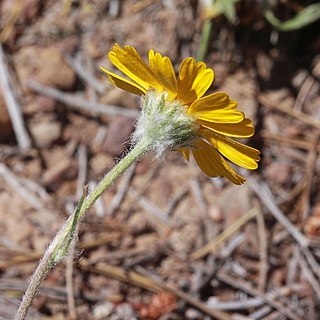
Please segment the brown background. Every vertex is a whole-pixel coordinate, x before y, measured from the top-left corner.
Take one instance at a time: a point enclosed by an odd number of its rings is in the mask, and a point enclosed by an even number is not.
[[[257,134],[246,143],[263,151],[259,170],[253,173],[240,171],[250,179],[244,186],[234,186],[222,179],[208,179],[192,161],[188,164],[175,151],[160,161],[149,155],[117,182],[90,211],[79,230],[79,239],[73,255],[58,264],[45,281],[34,301],[29,319],[212,319],[319,319],[320,279],[319,254],[320,201],[319,194],[320,173],[319,147],[320,112],[319,105],[319,22],[294,32],[279,32],[264,19],[265,2],[243,1],[236,4],[236,20],[231,22],[221,15],[212,20],[212,31],[204,61],[215,70],[215,82],[212,91],[226,91],[255,123]],[[198,55],[205,5],[200,1],[113,0],[79,1],[2,0],[0,4],[2,48],[11,88],[23,113],[23,123],[31,140],[30,148],[20,149],[9,118],[5,98],[9,91],[0,93],[0,319],[11,319],[38,259],[81,195],[83,184],[95,184],[128,147],[127,142],[134,127],[134,119],[127,114],[138,109],[138,98],[113,87],[99,71],[100,66],[111,67],[106,55],[115,43],[134,45],[145,59],[150,48],[172,58],[176,70],[184,57]],[[274,1],[272,9],[279,19],[288,19],[312,1],[290,1]],[[122,108],[117,115],[91,111],[98,103]],[[57,90],[55,98],[48,96],[48,88],[32,89],[30,80]],[[80,110],[76,105],[79,100],[86,106]],[[72,101],[63,103],[66,96]]]

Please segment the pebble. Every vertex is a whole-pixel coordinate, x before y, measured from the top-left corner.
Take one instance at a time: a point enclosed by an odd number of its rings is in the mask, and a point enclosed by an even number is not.
[[[95,176],[99,176],[106,172],[114,165],[114,161],[113,158],[108,155],[104,153],[99,153],[91,157],[90,162],[90,166],[93,171],[94,171],[95,175]]]
[[[129,118],[125,116],[115,116],[108,127],[107,132],[106,138],[103,144],[103,149],[113,156],[119,156],[124,150],[134,129],[133,119]]]
[[[97,304],[93,309],[93,314],[95,319],[105,319],[105,317],[108,317],[112,313],[114,308],[113,303],[107,301],[102,304]]]
[[[290,181],[290,177],[292,169],[290,163],[286,162],[281,162],[277,161],[279,162],[272,162],[267,169],[266,174],[269,179],[275,183],[280,184],[284,184],[288,181]]]
[[[146,218],[145,214],[141,212],[137,212],[137,213],[132,214],[129,218],[127,223],[129,227],[132,234],[137,235],[141,234],[144,232],[146,232],[150,226],[148,221]]]
[[[74,87],[76,79],[75,71],[65,62],[60,49],[52,45],[47,47],[42,47],[30,46],[21,48],[14,57],[14,61],[19,79],[24,87],[27,82],[29,80],[33,80],[45,85],[64,90],[70,90]],[[26,92],[30,92],[31,88],[23,87]]]
[[[48,118],[44,121],[31,123],[30,128],[31,133],[35,143],[37,147],[43,148],[50,147],[54,141],[58,140],[60,138],[61,134],[61,124],[57,121],[50,121]]]

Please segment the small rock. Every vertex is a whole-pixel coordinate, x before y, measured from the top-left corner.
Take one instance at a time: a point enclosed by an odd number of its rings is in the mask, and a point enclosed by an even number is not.
[[[95,120],[89,120],[89,119],[74,113],[70,113],[72,114],[68,114],[68,118],[69,124],[64,128],[63,133],[63,140],[66,141],[77,140],[83,144],[91,146],[96,138],[97,133],[99,129],[99,123]]]
[[[99,176],[107,171],[108,171],[108,169],[114,165],[114,161],[113,158],[106,154],[102,153],[98,153],[90,159],[90,166],[94,172],[95,174],[95,176]]]
[[[223,221],[224,217],[221,207],[219,206],[213,205],[215,206],[210,207],[208,212],[209,216],[214,222],[219,223]]]
[[[53,112],[55,109],[57,104],[56,100],[52,99],[52,98],[40,95],[36,96],[32,96],[26,97],[25,105],[23,109],[24,113],[24,114],[31,115],[36,114],[40,112],[47,112],[45,113]]]
[[[320,216],[309,216],[304,225],[304,231],[307,236],[318,237],[320,237]]]
[[[306,78],[308,75],[308,71],[303,69],[302,69],[298,71],[294,77],[293,77],[291,82],[294,87],[299,90],[303,84],[306,79]]]
[[[45,187],[50,190],[54,191],[60,184],[66,180],[71,180],[75,178],[77,174],[78,170],[78,165],[77,161],[68,159],[64,159],[58,163],[53,167],[46,171],[42,178],[42,182]]]
[[[17,37],[25,31],[26,27],[30,27],[30,22],[36,17],[40,10],[41,4],[41,0],[25,0],[20,2],[9,0],[2,0],[0,3],[0,15],[1,19],[0,24],[0,30],[4,30],[6,27],[11,26],[5,31],[3,41],[9,46],[15,46]],[[17,17],[12,19],[15,15]]]
[[[46,119],[39,122],[31,122],[30,126],[30,130],[36,145],[37,146],[41,148],[45,148],[51,146],[52,143],[60,138],[61,134],[61,126],[60,122],[56,121],[50,121],[50,119]]]
[[[199,240],[199,234],[202,232],[200,224],[194,223],[192,224],[186,224],[182,229],[178,230],[174,230],[171,234],[169,239],[169,243],[173,250],[177,252],[182,255],[191,253],[191,251],[195,249],[195,245],[198,238]]]
[[[159,240],[158,236],[154,233],[146,233],[148,234],[143,234],[141,235],[136,237],[136,248],[138,248],[142,250],[149,250],[156,247],[157,244]]]
[[[290,163],[286,162],[272,162],[267,169],[266,172],[267,177],[275,183],[280,184],[280,185],[284,184],[288,181],[290,181],[290,178],[292,169]]]
[[[130,136],[134,129],[133,119],[123,116],[114,117],[109,126],[107,131],[107,135],[105,140],[103,144],[103,149],[109,153],[113,156],[118,156],[122,153],[129,141]]]
[[[93,314],[95,319],[105,319],[105,317],[108,317],[112,312],[114,308],[113,303],[107,301],[102,304],[97,304],[99,305],[94,306],[93,310]]]
[[[158,191],[155,198],[153,198],[156,203],[161,206],[165,207],[174,192],[174,188],[173,181],[172,177],[168,176],[162,176],[161,178],[157,179],[154,180],[153,184],[154,188]]]
[[[186,319],[197,320],[203,319],[203,314],[197,310],[192,308],[188,308],[185,313],[185,315]]]
[[[69,90],[73,88],[76,80],[76,75],[72,68],[65,62],[61,53],[60,49],[55,46],[49,46],[44,48],[33,46],[28,46],[20,49],[14,57],[14,60],[19,78],[22,84],[25,85],[28,80],[34,80],[48,86],[58,88],[58,89]],[[24,88],[28,93],[31,89]]]
[[[133,309],[130,304],[126,303],[121,303],[123,304],[119,304],[114,310],[114,314],[109,317],[110,320],[120,320],[118,319],[127,320],[136,320],[138,319]]]
[[[85,52],[89,57],[93,59],[97,59],[102,57],[105,55],[106,51],[105,46],[102,46],[101,48],[101,43],[99,43],[99,41],[96,36],[91,35],[91,37],[88,37],[85,42],[84,40],[83,47],[83,48]],[[101,38],[98,33],[98,38]]]
[[[275,287],[281,287],[286,283],[287,269],[285,268],[279,268],[275,270],[274,270],[270,276],[270,280],[269,281],[270,285],[274,286]]]
[[[163,315],[168,314],[175,310],[177,308],[176,299],[175,295],[173,293],[165,292],[161,292],[156,294],[155,294],[147,304],[143,304],[139,311],[140,317],[143,319],[158,319],[162,317]]]
[[[41,0],[24,0],[21,4],[21,11],[18,20],[21,25],[22,22],[22,24],[27,22],[33,19],[38,13],[40,9],[41,4]],[[17,10],[17,2],[9,0],[2,0],[1,3],[0,7],[0,11],[1,17],[10,17],[14,11],[15,10]]]
[[[229,226],[238,220],[238,219],[252,208],[250,199],[251,195],[250,191],[247,185],[243,185],[240,189],[238,186],[231,185],[226,188],[218,199],[217,205],[222,209],[224,216],[224,223],[225,227]]]
[[[41,5],[41,0],[26,0],[25,3],[24,13],[27,20],[29,21],[33,19],[33,18],[37,16],[38,12],[40,11]]]
[[[135,96],[129,93],[120,90],[111,84],[107,82],[107,78],[103,75],[103,80],[107,87],[108,86],[109,86],[108,90],[108,94],[106,94],[101,98],[101,102],[108,105],[108,104],[122,106],[128,108],[135,108],[137,105],[137,100]]]
[[[132,234],[137,235],[141,234],[147,230],[149,227],[150,229],[150,225],[144,213],[138,212],[130,216],[128,220],[128,225]]]
[[[308,217],[304,225],[304,231],[308,236],[317,237],[319,238],[320,236],[320,203],[316,204],[312,211],[312,215]]]

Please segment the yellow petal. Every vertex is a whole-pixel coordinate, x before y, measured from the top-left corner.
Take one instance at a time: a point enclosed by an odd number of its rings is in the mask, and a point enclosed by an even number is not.
[[[156,76],[143,60],[138,53],[134,48],[130,46],[126,46],[122,49],[118,44],[115,44],[112,51],[109,52],[108,56],[111,62],[121,71],[126,75],[137,83],[146,90],[153,88],[161,92],[163,90],[162,86]]]
[[[188,109],[188,114],[192,115],[198,119],[210,122],[219,123],[237,123],[241,122],[244,118],[244,114],[240,111],[236,109],[237,105],[236,101],[230,99],[228,95],[224,93],[214,93],[197,100],[193,102],[191,106]]]
[[[215,110],[193,113],[193,116],[200,120],[203,120],[208,122],[219,123],[238,123],[243,121],[244,120],[244,116],[243,112],[237,110],[231,109],[223,109],[221,110]]]
[[[235,184],[239,185],[247,181],[243,177],[236,173],[221,155],[210,145],[202,140],[198,140],[195,146],[195,149],[192,149],[192,152],[197,163],[202,171],[210,177],[214,177],[218,176],[225,177]]]
[[[201,140],[200,140],[194,145],[194,149],[191,149],[194,157],[197,163],[200,168],[207,176],[211,177],[215,177],[219,176],[216,165],[214,164],[219,160],[215,154],[211,152],[214,148]]]
[[[178,84],[178,90],[177,99],[186,105],[191,103],[202,96],[208,89],[212,83],[214,78],[214,74],[212,69],[206,68],[206,64],[202,62],[197,62],[192,58],[185,58],[181,64],[179,73]]]
[[[190,149],[185,147],[182,147],[177,150],[179,150],[186,161],[189,161],[190,157]]]
[[[149,59],[150,69],[156,74],[162,85],[164,89],[164,90],[168,92],[168,97],[171,101],[172,100],[176,97],[177,91],[177,83],[175,74],[173,66],[169,58],[165,56],[164,58],[160,53],[156,53],[155,54],[153,50],[149,50]]]
[[[225,157],[234,163],[244,168],[252,170],[257,169],[258,165],[257,163],[260,159],[260,151],[251,147],[245,145],[231,139],[215,133],[209,131],[205,131],[204,134],[207,140]]]
[[[108,74],[108,79],[116,86],[126,91],[130,92],[134,94],[141,95],[145,94],[145,89],[140,86],[139,85],[116,74],[102,67],[101,66],[101,70]]]
[[[247,138],[253,136],[254,132],[254,128],[250,119],[245,118],[242,122],[236,123],[215,123],[199,120],[198,121],[200,125],[208,129],[222,134],[226,136],[242,138]]]
[[[199,99],[194,101],[190,107],[188,109],[188,113],[191,114],[199,112],[205,112],[209,110],[231,109],[233,109],[237,107],[237,102],[229,98],[228,94],[221,92],[217,92],[219,93],[214,93],[203,97]]]

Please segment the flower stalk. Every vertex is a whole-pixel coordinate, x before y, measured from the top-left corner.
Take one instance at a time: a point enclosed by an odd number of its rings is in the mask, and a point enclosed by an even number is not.
[[[246,138],[253,135],[254,129],[251,121],[241,111],[237,110],[237,102],[233,100],[225,93],[215,93],[204,95],[211,85],[214,78],[214,72],[202,62],[197,62],[191,57],[184,59],[180,67],[178,79],[176,77],[173,66],[169,58],[149,50],[149,65],[146,64],[135,49],[129,46],[122,48],[116,44],[108,55],[111,62],[130,79],[124,78],[106,69],[102,68],[107,74],[110,81],[120,88],[141,96],[141,114],[136,124],[136,129],[132,137],[134,147],[124,158],[109,171],[93,191],[84,194],[72,215],[67,220],[49,246],[32,277],[14,320],[24,320],[37,290],[51,268],[63,258],[73,243],[79,223],[92,205],[111,184],[125,171],[142,156],[149,151],[154,151],[157,157],[161,157],[166,152],[172,150],[178,150],[187,161],[191,153],[202,171],[210,177],[225,177],[235,184],[241,184],[246,181],[228,164],[227,159],[236,164],[247,169],[253,170],[258,167],[259,151],[236,141],[232,138]]]
[[[37,268],[31,278],[28,286],[14,320],[24,320],[31,305],[33,299],[39,287],[49,271],[63,258],[68,251],[73,238],[74,238],[76,228],[89,209],[107,188],[114,183],[116,179],[130,167],[134,163],[150,150],[152,145],[152,141],[145,139],[140,139],[128,154],[107,173],[94,190],[93,190],[87,195],[85,190],[84,195],[80,200],[74,212],[73,213],[64,224],[51,243],[44,254]]]

